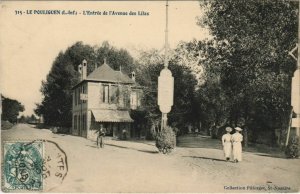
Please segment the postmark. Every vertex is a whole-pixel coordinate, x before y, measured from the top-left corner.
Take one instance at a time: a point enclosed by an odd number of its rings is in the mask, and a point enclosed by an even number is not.
[[[16,191],[20,190],[20,191],[24,190],[39,191],[43,190],[43,176],[42,172],[43,160],[43,142],[4,142],[4,146],[3,177],[4,181],[3,186],[3,191]]]
[[[56,187],[62,184],[62,183],[67,175],[68,171],[68,165],[67,156],[63,149],[59,146],[56,142],[48,140],[43,140],[44,146],[46,151],[44,155],[43,163],[42,168],[42,172],[44,183],[44,191],[50,191]]]

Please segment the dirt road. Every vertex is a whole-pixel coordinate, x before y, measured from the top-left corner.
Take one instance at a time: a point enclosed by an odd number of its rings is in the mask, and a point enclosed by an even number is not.
[[[98,149],[93,141],[84,138],[68,135],[53,134],[51,131],[44,129],[37,129],[29,125],[20,124],[7,131],[2,131],[2,141],[17,140],[29,140],[44,139],[56,142],[66,153],[68,160],[68,172],[66,177],[63,182],[50,192],[231,192],[294,192],[299,191],[300,183],[300,159],[291,160],[280,158],[266,156],[262,156],[256,153],[248,152],[243,153],[243,162],[237,164],[223,161],[223,151],[216,146],[210,146],[215,143],[207,139],[204,148],[187,148],[177,147],[174,153],[166,156],[158,153],[153,143],[148,141],[139,142],[129,141],[119,141],[108,139],[105,140],[106,146],[102,149]],[[199,137],[197,141],[202,141]]]

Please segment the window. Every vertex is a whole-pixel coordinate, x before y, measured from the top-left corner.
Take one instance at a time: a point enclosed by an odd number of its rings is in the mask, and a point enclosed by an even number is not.
[[[85,130],[86,130],[86,116],[85,112],[82,116],[82,126],[83,124],[82,129]]]
[[[77,104],[77,89],[75,89],[74,91],[74,95],[75,107]]]
[[[78,116],[78,120],[77,118],[78,122],[78,129],[82,129],[81,124],[81,118],[79,114]]]
[[[83,84],[82,87],[82,92],[80,93],[84,94],[87,94],[87,84]],[[82,103],[86,103],[87,101],[87,99],[83,100],[82,99]]]
[[[76,100],[76,105],[79,105],[81,103],[80,98],[80,93],[81,87],[77,87],[79,88],[76,88],[75,92]]]
[[[77,115],[75,115],[74,118],[74,130],[77,130]]]
[[[109,98],[109,103],[117,104],[118,102],[119,95],[118,86],[116,85],[111,85],[109,89],[110,89],[109,92],[110,100]]]
[[[76,93],[74,89],[73,94],[73,104],[75,107],[76,103]]]
[[[133,91],[131,92],[130,101],[131,109],[135,109],[141,106],[141,92],[139,91]]]
[[[128,86],[123,86],[122,94],[124,106],[126,108],[130,108],[131,100],[131,96],[130,87]]]
[[[109,86],[108,85],[104,85],[103,88],[103,102],[105,103],[109,103]]]
[[[81,100],[82,88],[82,87],[81,85],[78,89],[78,96],[79,98],[78,99],[80,105],[83,101]]]

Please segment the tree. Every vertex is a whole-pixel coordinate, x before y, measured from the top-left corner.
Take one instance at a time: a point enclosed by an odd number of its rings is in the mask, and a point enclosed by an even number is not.
[[[107,61],[110,66],[111,67],[115,70],[121,70],[124,74],[129,74],[136,69],[133,57],[129,54],[127,50],[123,49],[118,49],[112,46],[106,41],[102,43],[101,47],[95,47],[95,52],[97,64],[97,66],[102,65],[105,57]]]
[[[45,124],[51,126],[71,127],[72,123],[72,87],[79,82],[78,64],[79,66],[85,58],[87,60],[88,64],[87,74],[89,74],[97,67],[103,64],[104,58],[106,58],[108,63],[117,70],[121,64],[123,69],[126,72],[130,72],[134,69],[133,63],[133,59],[125,49],[117,49],[109,45],[109,43],[105,42],[100,46],[92,46],[81,43],[83,42],[78,42],[71,46],[64,52],[60,52],[54,61],[51,69],[45,81],[42,82],[41,91],[44,97],[41,103],[36,106],[35,113],[38,115],[43,115]]]
[[[26,118],[23,114],[18,120],[19,123],[25,123],[26,122]]]
[[[200,62],[204,64],[206,72],[214,74],[219,80],[220,86],[229,101],[223,108],[229,113],[228,120],[233,125],[246,125],[256,134],[263,130],[267,130],[277,128],[285,128],[290,110],[290,85],[292,73],[295,69],[295,63],[286,53],[295,45],[297,38],[297,6],[293,2],[265,0],[267,1],[253,0],[244,1],[236,0],[225,0],[223,1],[208,1],[200,2],[200,4],[205,10],[204,18],[198,21],[198,24],[208,26],[213,37],[212,40],[199,43],[198,50],[204,49],[201,53],[204,59]]]
[[[180,65],[177,59],[174,56],[170,61],[169,65],[169,69],[170,69],[174,78],[174,104],[171,111],[168,115],[168,124],[179,129],[182,133],[184,130],[186,122],[193,122],[193,103],[195,87],[197,83],[197,81],[190,68],[184,65]],[[144,95],[143,104],[145,107],[146,112],[146,116],[149,124],[158,128],[160,124],[161,113],[157,104],[157,92],[158,78],[160,71],[164,68],[163,63],[163,56],[160,56],[158,51],[152,50],[148,52],[143,51],[142,55],[138,61],[142,64],[136,76],[137,82],[145,87],[144,90]]]
[[[22,105],[19,101],[5,97],[1,95],[2,101],[2,116],[1,120],[6,121],[8,121],[12,123],[16,123],[17,122],[17,118],[20,112],[23,112],[25,110],[24,105]]]

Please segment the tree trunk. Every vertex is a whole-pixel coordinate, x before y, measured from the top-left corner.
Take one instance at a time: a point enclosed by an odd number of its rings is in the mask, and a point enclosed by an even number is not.
[[[248,147],[248,129],[249,128],[245,127],[244,132],[244,147]]]

